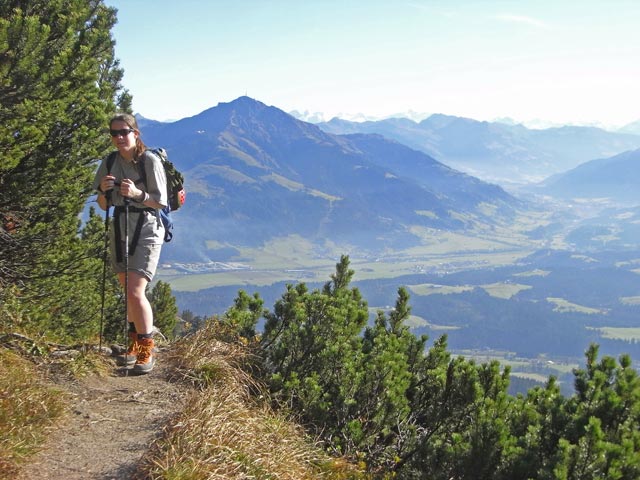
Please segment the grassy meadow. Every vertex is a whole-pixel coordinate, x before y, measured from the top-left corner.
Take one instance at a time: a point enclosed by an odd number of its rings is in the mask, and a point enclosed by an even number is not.
[[[240,253],[230,261],[241,263],[249,268],[199,273],[184,273],[172,267],[159,267],[158,278],[171,284],[172,290],[192,292],[208,288],[235,285],[249,285],[264,286],[286,281],[325,282],[335,270],[335,265],[342,254],[350,255],[351,266],[355,271],[354,281],[400,277],[408,274],[435,272],[448,273],[465,269],[489,268],[513,264],[517,260],[530,254],[539,246],[528,241],[523,237],[509,237],[505,234],[492,237],[476,236],[471,232],[467,235],[429,229],[414,232],[421,238],[422,245],[401,251],[391,250],[375,255],[366,254],[349,245],[339,246],[329,241],[319,246],[306,239],[296,235],[273,239],[261,248],[233,246]],[[505,289],[488,286],[496,295],[505,295]],[[216,243],[211,248],[220,248],[224,246]]]
[[[603,338],[627,341],[640,342],[640,328],[636,328],[632,327],[631,328],[611,327],[604,327],[600,328],[595,328],[593,329],[599,331]]]

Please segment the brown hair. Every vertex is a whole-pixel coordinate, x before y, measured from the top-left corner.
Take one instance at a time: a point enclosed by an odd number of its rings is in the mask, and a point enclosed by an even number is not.
[[[112,117],[109,123],[110,127],[112,126],[113,122],[117,121],[121,121],[126,123],[129,127],[135,130],[138,134],[136,141],[136,146],[134,154],[134,159],[137,160],[144,152],[147,148],[141,138],[141,133],[138,127],[137,120],[133,115],[126,113],[119,113]]]

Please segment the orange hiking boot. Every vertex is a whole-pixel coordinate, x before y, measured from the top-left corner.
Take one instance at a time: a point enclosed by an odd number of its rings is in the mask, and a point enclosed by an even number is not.
[[[130,341],[126,353],[116,356],[116,362],[120,365],[125,365],[130,366],[134,364],[137,360],[138,348],[138,334],[134,331],[129,331],[128,333]]]
[[[155,359],[153,356],[153,349],[155,345],[153,338],[138,338],[137,343],[137,358],[133,370],[134,373],[143,374],[149,373],[153,368],[155,363]]]

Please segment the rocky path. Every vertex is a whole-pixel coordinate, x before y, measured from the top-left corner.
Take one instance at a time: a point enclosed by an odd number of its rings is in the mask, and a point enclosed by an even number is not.
[[[21,472],[20,480],[57,479],[65,480],[114,479],[134,479],[138,462],[153,441],[161,435],[163,427],[174,413],[179,410],[187,393],[176,384],[168,381],[168,367],[164,365],[160,354],[156,367],[150,374],[141,376],[125,375],[124,369],[116,369],[110,377],[90,377],[60,386],[70,394],[72,406],[68,415],[60,421],[56,429],[51,431],[42,450],[33,457]]]

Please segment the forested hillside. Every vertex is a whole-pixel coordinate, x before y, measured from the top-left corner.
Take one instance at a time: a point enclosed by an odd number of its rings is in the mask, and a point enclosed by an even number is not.
[[[394,308],[387,314],[379,310],[374,323],[368,324],[368,306],[358,289],[350,285],[354,273],[346,256],[342,258],[330,280],[321,288],[310,290],[305,284],[289,285],[271,310],[263,310],[261,298],[240,293],[225,319],[249,342],[254,341],[262,375],[276,401],[296,411],[305,425],[326,441],[327,447],[353,458],[362,458],[375,478],[390,478],[392,471],[398,478],[461,479],[553,479],[636,478],[640,473],[640,433],[637,428],[640,417],[640,380],[628,356],[598,358],[598,347],[592,344],[586,352],[586,368],[574,370],[575,394],[564,398],[554,377],[545,384],[515,398],[507,394],[510,370],[495,362],[481,364],[448,354],[446,336],[431,340],[411,334],[407,325],[411,310],[407,290],[399,288]],[[255,325],[261,315],[266,319],[263,336],[255,337]]]
[[[412,316],[409,326],[413,334],[435,337],[447,332],[450,350],[457,352],[502,352],[506,355],[529,360],[529,372],[553,373],[547,368],[541,369],[537,364],[549,361],[575,365],[582,363],[584,351],[590,343],[599,343],[601,353],[617,357],[623,353],[630,354],[635,363],[640,360],[640,344],[635,336],[640,310],[638,299],[637,249],[593,251],[584,252],[543,249],[521,259],[515,264],[500,267],[467,269],[458,272],[426,271],[387,278],[365,278],[357,265],[354,284],[370,304],[370,322],[374,317],[376,309],[388,310],[394,303],[397,286],[404,286],[411,295]],[[232,301],[238,289],[259,293],[267,305],[274,304],[287,282],[275,282],[269,285],[236,284],[189,291],[174,290],[178,306],[200,316],[222,314]],[[571,369],[566,369],[563,375],[558,374],[564,392],[573,392]],[[320,287],[323,282],[307,280],[310,289]]]
[[[114,55],[114,42],[109,32],[116,21],[115,11],[98,2],[61,0],[52,2],[38,1],[31,2],[13,1],[0,3],[0,121],[0,147],[3,155],[0,164],[0,297],[3,328],[19,327],[31,331],[44,332],[58,339],[85,339],[96,334],[100,317],[103,223],[99,216],[93,216],[80,232],[78,216],[89,195],[97,158],[105,154],[109,146],[109,138],[106,132],[109,117],[117,108],[127,110],[131,99],[120,83],[123,74]],[[114,284],[108,282],[107,309],[112,311],[116,302]]]

